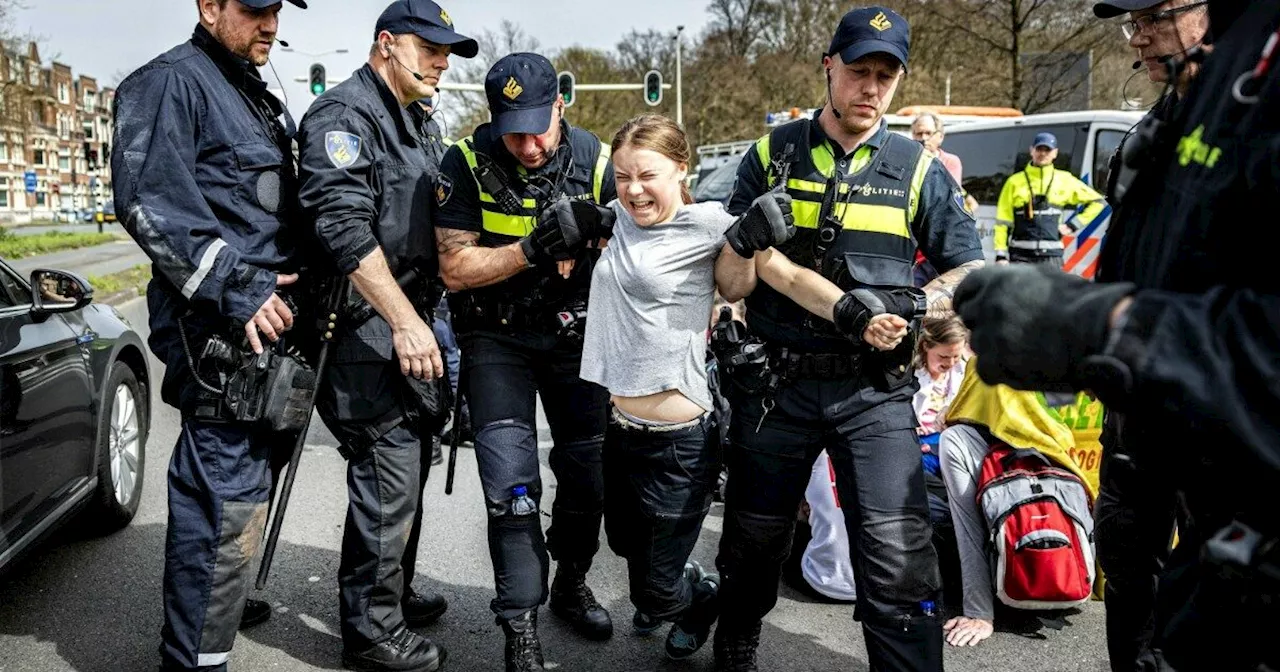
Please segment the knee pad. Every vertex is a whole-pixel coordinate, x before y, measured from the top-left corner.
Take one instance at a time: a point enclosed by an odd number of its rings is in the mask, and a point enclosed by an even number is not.
[[[858,587],[859,596],[865,594],[874,601],[890,605],[913,605],[937,599],[941,584],[937,556],[932,544],[932,531],[926,516],[903,512],[890,515],[867,515],[864,511],[863,528],[859,535],[859,559],[864,569],[862,576],[869,585]]]
[[[475,432],[475,450],[488,513],[491,518],[507,516],[537,516],[542,489],[535,428],[530,424],[516,418],[487,423]],[[517,488],[524,488],[524,496],[528,501],[516,507]],[[531,502],[532,511],[526,510]]]

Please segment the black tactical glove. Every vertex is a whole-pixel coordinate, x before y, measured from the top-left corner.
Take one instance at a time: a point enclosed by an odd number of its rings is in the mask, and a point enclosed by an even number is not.
[[[611,239],[616,219],[616,215],[612,208],[599,205],[591,201],[575,199],[571,203],[573,214],[585,242],[594,243],[601,239]]]
[[[745,258],[751,258],[755,253],[786,242],[795,235],[794,217],[792,213],[792,197],[782,191],[770,191],[756,198],[748,210],[725,232],[725,237],[736,253]]]
[[[923,290],[913,288],[906,288],[891,290],[883,290],[867,288],[858,288],[845,293],[834,306],[834,322],[837,332],[853,341],[862,341],[864,331],[873,317],[887,313],[901,317],[909,322],[923,317],[926,306]]]
[[[533,232],[519,241],[529,266],[537,265],[547,259],[558,261],[573,259],[584,244],[586,239],[575,217],[574,209],[569,197],[562,197],[542,212]]]
[[[1117,303],[1135,290],[1131,283],[1095,283],[1043,266],[1013,265],[1008,267],[980,269],[969,275],[954,292],[953,306],[971,332],[971,346],[977,356],[978,373],[988,384],[1005,384],[1018,389],[1057,392],[1070,392],[1088,387],[1081,370],[1088,358],[1098,355],[1105,348],[1109,330],[1110,313]]]

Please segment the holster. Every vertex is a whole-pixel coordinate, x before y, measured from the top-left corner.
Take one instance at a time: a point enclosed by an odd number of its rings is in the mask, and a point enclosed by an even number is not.
[[[417,426],[419,437],[427,437],[438,433],[449,421],[454,400],[453,391],[447,376],[441,376],[427,382],[406,375],[403,396],[403,401],[407,420]]]
[[[194,415],[203,419],[250,424],[278,432],[299,432],[305,425],[311,413],[309,401],[317,383],[315,371],[298,357],[282,353],[270,347],[258,354],[233,348],[217,337],[212,337],[202,358],[215,357],[211,353],[217,351],[220,360],[216,363],[222,367],[234,364],[222,378],[222,395],[203,390],[197,397]]]
[[[712,328],[709,346],[717,362],[719,371],[736,385],[753,394],[762,390],[769,384],[771,370],[768,353],[762,340],[751,335],[744,323],[733,319],[731,309],[724,307]]]

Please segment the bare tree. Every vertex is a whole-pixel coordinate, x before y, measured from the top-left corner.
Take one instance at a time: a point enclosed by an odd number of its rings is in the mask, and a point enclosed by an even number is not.
[[[451,69],[445,74],[445,82],[460,82],[482,84],[488,71],[502,57],[515,52],[532,52],[541,53],[541,42],[510,20],[503,20],[496,30],[486,28],[475,38],[479,47],[478,55],[473,59],[451,58]],[[489,118],[487,103],[483,92],[464,92],[450,91],[442,94],[439,106],[447,134],[455,138],[464,137]],[[544,53],[549,59],[553,55]]]
[[[970,65],[987,62],[995,73],[1003,71],[1003,76],[983,78],[982,85],[1003,98],[1003,104],[1032,113],[1059,102],[1076,91],[1080,83],[1065,81],[1061,76],[1084,54],[1114,45],[1113,26],[1094,18],[1090,9],[1092,0],[924,0],[918,4],[918,14],[924,22],[940,24],[951,37],[955,50],[951,53]],[[1030,86],[1025,68],[1031,55],[1052,54],[1035,59],[1039,72],[1033,78],[1036,82]],[[1090,68],[1096,67],[1099,59],[1091,59]]]

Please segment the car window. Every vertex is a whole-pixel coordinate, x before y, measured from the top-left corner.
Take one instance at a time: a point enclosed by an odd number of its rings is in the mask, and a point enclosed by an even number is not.
[[[29,292],[15,276],[11,274],[7,268],[0,267],[0,309],[29,304],[30,300]]]
[[[1069,170],[1076,175],[1080,175],[1087,136],[1088,123],[1050,125],[1018,126],[965,132],[958,129],[945,137],[943,149],[959,156],[963,164],[963,187],[981,203],[994,206],[1008,177],[1026,166],[1030,159],[1030,147],[1036,135],[1042,132],[1053,133],[1058,140],[1059,154],[1055,162],[1056,167]]]
[[[1091,183],[1094,188],[1100,191],[1108,184],[1110,168],[1110,160],[1126,134],[1124,131],[1104,129],[1098,131],[1095,140],[1094,156]]]
[[[738,162],[734,161],[715,170],[700,181],[694,193],[694,200],[698,202],[711,201],[724,201],[729,198],[736,178]]]

